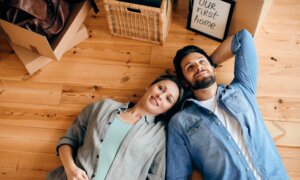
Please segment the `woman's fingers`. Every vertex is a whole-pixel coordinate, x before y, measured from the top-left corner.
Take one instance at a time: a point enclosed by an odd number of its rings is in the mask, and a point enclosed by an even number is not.
[[[87,175],[85,171],[84,170],[82,174],[83,180],[89,180]]]

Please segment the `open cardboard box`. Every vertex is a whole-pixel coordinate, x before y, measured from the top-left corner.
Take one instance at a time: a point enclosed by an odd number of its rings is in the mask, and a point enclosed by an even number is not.
[[[28,30],[17,25],[11,23],[4,20],[0,19],[0,24],[4,32],[9,40],[14,44],[20,46],[47,57],[53,59],[60,60],[63,54],[66,50],[66,47],[69,47],[71,42],[74,38],[74,36],[80,27],[83,23],[88,14],[91,7],[90,1],[83,1],[85,2],[76,3],[73,7],[67,22],[62,32],[50,43],[47,41],[46,37],[34,32]]]
[[[9,41],[9,43],[12,48],[18,57],[24,65],[28,73],[31,75],[37,71],[45,66],[52,61],[52,59],[41,55],[37,53],[20,46],[13,43]],[[69,43],[69,46],[63,48],[63,52],[65,52],[69,50],[82,41],[88,38],[88,33],[86,28],[83,24],[78,31],[74,36],[73,40]]]
[[[236,0],[233,14],[228,35],[232,35],[242,29],[246,29],[255,37],[267,14],[270,8],[273,1],[274,0]]]

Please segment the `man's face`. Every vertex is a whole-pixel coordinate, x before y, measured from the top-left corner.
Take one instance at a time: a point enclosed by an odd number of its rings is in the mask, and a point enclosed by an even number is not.
[[[181,62],[181,68],[186,81],[187,81],[190,87],[195,90],[199,89],[203,89],[208,87],[215,83],[215,71],[213,67],[211,66],[209,62],[205,56],[199,53],[195,52],[193,52],[186,56],[185,56]]]

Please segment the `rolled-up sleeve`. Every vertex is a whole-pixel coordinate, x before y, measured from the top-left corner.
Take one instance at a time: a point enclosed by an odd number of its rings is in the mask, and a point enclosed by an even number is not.
[[[86,106],[79,114],[74,121],[71,126],[67,131],[64,136],[61,137],[56,147],[56,152],[59,157],[59,147],[66,144],[72,146],[72,150],[73,148],[74,152],[77,152],[78,147],[82,145],[86,132],[88,124],[89,123],[91,114],[93,110],[94,104],[89,104],[91,105]]]
[[[258,63],[258,59],[256,49],[252,35],[246,30],[242,30],[235,34],[235,35],[232,41],[231,49],[233,54],[235,54],[234,75],[234,79],[232,83],[238,83],[242,85],[252,92],[254,94],[256,94],[257,85]]]

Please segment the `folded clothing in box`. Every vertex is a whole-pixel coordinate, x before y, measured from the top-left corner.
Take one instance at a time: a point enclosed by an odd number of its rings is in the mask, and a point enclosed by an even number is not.
[[[87,1],[77,3],[73,4],[72,10],[70,13],[68,20],[65,25],[63,29],[53,41],[49,42],[46,37],[35,32],[33,32],[19,26],[4,20],[0,19],[0,24],[6,35],[9,40],[13,43],[20,46],[47,57],[53,59],[60,60],[60,59],[65,51],[64,47],[68,46],[73,39],[80,26],[82,25],[89,12],[91,8],[91,2]]]

